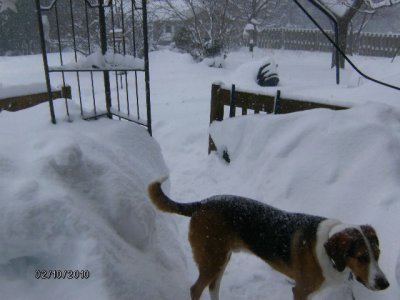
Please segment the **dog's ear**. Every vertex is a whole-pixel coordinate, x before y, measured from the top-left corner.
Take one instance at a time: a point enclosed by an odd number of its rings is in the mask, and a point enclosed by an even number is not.
[[[379,246],[379,242],[376,231],[375,230],[371,225],[361,225],[360,227],[362,231],[365,236],[370,242],[370,243],[375,244],[378,246]]]
[[[376,232],[374,228],[370,225],[362,225],[360,227],[363,233],[369,242],[371,246],[375,259],[378,260],[380,254],[379,245],[379,240]]]
[[[344,271],[346,267],[346,259],[348,255],[351,244],[351,233],[347,230],[336,233],[332,236],[328,240],[324,245],[327,254],[331,259],[335,268],[340,272]]]

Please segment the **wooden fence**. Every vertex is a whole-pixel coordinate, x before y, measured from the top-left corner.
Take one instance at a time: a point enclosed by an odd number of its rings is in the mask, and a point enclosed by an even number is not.
[[[338,110],[347,109],[348,107],[326,104],[315,102],[293,99],[282,97],[279,89],[275,96],[249,93],[249,92],[236,91],[235,86],[230,89],[218,84],[213,84],[211,91],[210,125],[214,121],[221,121],[224,119],[225,111],[225,106],[229,107],[229,117],[236,117],[237,108],[241,110],[241,115],[247,115],[250,109],[256,114],[261,112],[278,114],[282,114],[318,108],[324,108]],[[208,152],[216,151],[216,147],[210,135]]]
[[[258,34],[257,41],[257,46],[263,48],[300,50],[315,51],[321,51],[325,52],[332,51],[333,47],[324,35],[318,30],[294,29],[271,28],[265,30]],[[368,56],[394,57],[400,50],[400,34],[382,34],[366,33],[354,34],[349,34],[347,46],[348,45],[347,53],[351,53]],[[333,40],[334,38],[334,33],[327,31]]]

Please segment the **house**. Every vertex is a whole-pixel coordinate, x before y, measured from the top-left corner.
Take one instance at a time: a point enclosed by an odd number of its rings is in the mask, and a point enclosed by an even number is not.
[[[152,15],[150,29],[150,35],[152,40],[152,44],[155,46],[159,45],[160,46],[167,46],[172,44],[174,39],[175,34],[177,33],[182,26],[182,21],[176,17],[172,16],[170,14],[166,13],[161,10],[155,10]]]

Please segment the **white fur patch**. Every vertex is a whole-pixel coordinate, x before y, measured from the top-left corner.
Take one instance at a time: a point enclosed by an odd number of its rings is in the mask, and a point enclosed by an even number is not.
[[[348,277],[350,272],[347,268],[342,272],[338,272],[334,267],[332,262],[330,258],[327,254],[324,245],[332,235],[347,228],[352,227],[349,225],[340,223],[338,220],[328,219],[321,222],[318,227],[316,241],[316,252],[319,263],[325,280],[321,288],[322,289],[327,286],[338,285],[343,283]]]
[[[370,259],[369,269],[368,284],[370,289],[374,290],[378,289],[376,287],[376,279],[379,278],[386,278],[383,272],[380,268],[374,256],[371,245],[369,241],[360,227],[356,227],[360,232],[366,244]]]
[[[219,294],[220,286],[223,274],[230,259],[231,253],[230,253],[227,258],[226,262],[222,268],[221,267],[220,273],[219,273],[215,283],[214,289],[209,289],[209,292],[211,300],[219,300]]]

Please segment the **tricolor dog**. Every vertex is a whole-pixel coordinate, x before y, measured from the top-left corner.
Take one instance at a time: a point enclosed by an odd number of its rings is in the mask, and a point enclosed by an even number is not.
[[[248,250],[263,260],[276,270],[296,281],[292,290],[294,300],[307,300],[325,287],[345,281],[352,273],[356,279],[369,289],[377,291],[386,289],[390,284],[378,265],[380,252],[377,234],[370,225],[357,226],[344,224],[336,220],[310,215],[286,212],[254,200],[236,196],[223,195],[212,197],[195,203],[176,203],[163,193],[161,186],[163,180],[152,182],[148,187],[148,194],[153,203],[162,211],[190,217],[189,238],[194,258],[199,270],[199,277],[191,288],[191,300],[199,300],[204,289],[208,286],[212,300],[218,300],[220,281],[233,251]]]

